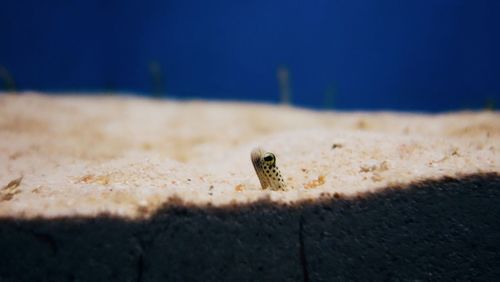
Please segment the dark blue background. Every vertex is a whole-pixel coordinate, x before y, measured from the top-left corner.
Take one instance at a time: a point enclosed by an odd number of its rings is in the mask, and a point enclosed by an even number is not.
[[[340,109],[384,109],[436,111],[441,110],[480,108],[500,102],[500,0],[410,0],[264,1],[185,1],[72,0],[22,1],[2,1],[0,8],[0,64],[15,79],[17,89],[60,91],[71,90],[92,91],[107,90],[138,91],[145,94],[161,91],[167,96],[175,97],[265,101],[279,102],[279,88],[276,76],[278,65],[286,66],[291,74],[292,102],[296,105],[319,108],[330,106]],[[334,95],[333,101],[325,102],[325,92]],[[152,73],[152,64],[159,70]]]

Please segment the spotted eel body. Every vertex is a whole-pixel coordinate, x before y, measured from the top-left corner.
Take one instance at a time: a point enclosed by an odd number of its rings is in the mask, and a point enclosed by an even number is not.
[[[261,184],[262,189],[281,190],[286,190],[286,184],[283,178],[281,173],[276,165],[276,158],[274,154],[269,152],[265,152],[262,148],[259,147],[252,150],[251,155],[251,159],[256,172]]]

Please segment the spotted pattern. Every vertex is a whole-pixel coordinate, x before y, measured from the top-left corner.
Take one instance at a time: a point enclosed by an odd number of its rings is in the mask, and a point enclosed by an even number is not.
[[[286,184],[282,175],[280,171],[276,165],[276,158],[274,154],[269,152],[266,152],[260,148],[257,148],[252,151],[251,156],[252,162],[263,189],[280,190],[286,190]]]

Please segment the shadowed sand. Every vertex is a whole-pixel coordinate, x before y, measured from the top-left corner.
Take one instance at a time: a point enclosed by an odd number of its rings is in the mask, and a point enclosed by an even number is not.
[[[182,102],[117,97],[55,96],[26,93],[21,95],[0,95],[0,277],[0,281],[160,281],[167,280],[236,281],[425,280],[493,280],[499,276],[500,208],[500,114],[496,112],[464,112],[435,115],[399,113],[360,113],[318,112],[286,107],[236,103]],[[250,150],[259,145],[277,155],[277,163],[288,184],[287,191],[262,191],[250,159]]]
[[[348,280],[377,281],[494,281],[500,274],[500,247],[500,225],[498,219],[500,212],[500,176],[495,174],[469,176],[459,179],[445,179],[421,182],[405,187],[394,187],[352,198],[325,198],[288,205],[280,205],[264,200],[244,205],[218,207],[186,205],[178,199],[171,199],[148,220],[129,220],[118,217],[102,215],[92,218],[33,219],[29,220],[5,219],[0,220],[0,277],[2,281],[33,281],[42,279],[49,281],[176,281],[184,280],[211,281],[344,281]]]

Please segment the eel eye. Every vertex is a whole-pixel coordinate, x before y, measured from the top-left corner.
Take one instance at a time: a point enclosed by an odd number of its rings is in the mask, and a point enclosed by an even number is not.
[[[264,158],[264,161],[269,162],[274,161],[275,157],[274,154],[270,153],[268,153],[264,156],[263,160]]]

